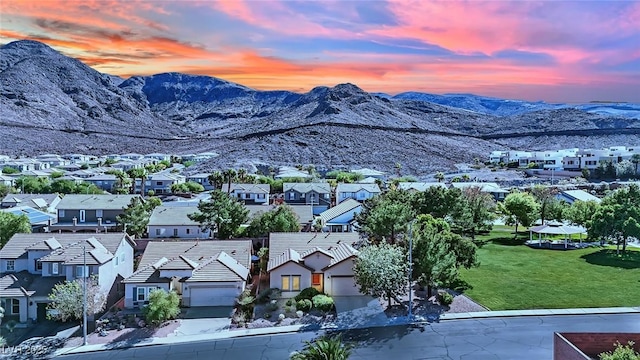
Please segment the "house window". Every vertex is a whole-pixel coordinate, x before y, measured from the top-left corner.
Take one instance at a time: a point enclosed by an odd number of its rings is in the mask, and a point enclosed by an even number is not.
[[[164,184],[160,181],[157,181],[156,184],[156,186],[161,186]]]
[[[42,271],[42,262],[41,262],[37,259],[33,261],[35,261],[35,270],[38,271]]]
[[[14,314],[19,314],[20,312],[20,303],[19,299],[11,299],[11,313]]]
[[[305,195],[307,194],[303,193],[300,195],[301,199],[303,199],[307,196]]]
[[[15,260],[7,260],[6,265],[6,271],[15,271]]]
[[[147,288],[143,287],[138,287],[137,289],[137,293],[136,300],[139,301],[145,301],[146,299],[146,292]]]
[[[299,291],[300,289],[300,284],[301,276],[299,275],[287,275],[281,277],[282,283],[282,285],[281,290],[286,291]]]
[[[294,200],[295,198],[295,194],[294,192],[290,192],[289,195],[289,200]]]
[[[258,194],[257,197],[259,199],[265,199],[265,196],[267,195],[263,194]]]
[[[156,229],[155,233],[156,233],[157,236],[159,236],[161,232],[161,229]]]
[[[103,217],[103,210],[99,209],[100,210],[96,210],[96,218],[100,218]]]
[[[174,237],[178,237],[178,229],[174,228],[173,231],[173,235]]]
[[[186,230],[186,234],[189,235],[191,233],[191,229],[187,228]]]
[[[89,273],[89,270],[88,266],[86,267],[79,265],[77,266],[76,267],[76,278],[80,278],[87,277]]]
[[[312,284],[313,286],[317,286],[321,285],[322,278],[322,274],[318,273],[314,273],[313,275],[312,273]]]
[[[52,263],[51,266],[51,273],[56,275],[59,274],[59,264],[57,263]]]
[[[114,257],[114,266],[118,266],[118,262],[119,258],[117,257],[118,256]]]
[[[61,218],[65,217],[65,211],[64,209],[60,209],[59,211],[58,209],[58,214],[59,218]]]
[[[325,193],[324,196],[325,199],[329,199],[330,195],[331,194]]]

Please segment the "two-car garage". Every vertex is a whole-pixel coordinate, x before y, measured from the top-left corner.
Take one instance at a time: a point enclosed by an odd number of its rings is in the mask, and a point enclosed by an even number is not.
[[[235,305],[235,301],[242,291],[242,285],[239,283],[223,283],[219,284],[213,283],[200,283],[192,285],[187,283],[183,291],[183,305],[192,307],[209,306],[231,306]]]
[[[356,296],[361,294],[353,276],[345,275],[332,275],[331,278],[331,288],[330,295],[335,296]]]

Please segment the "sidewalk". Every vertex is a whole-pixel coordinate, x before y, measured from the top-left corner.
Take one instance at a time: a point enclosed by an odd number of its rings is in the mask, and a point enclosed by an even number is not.
[[[70,348],[63,348],[56,351],[54,356],[137,347],[159,345],[167,345],[209,340],[231,339],[241,337],[281,334],[305,331],[340,330],[354,329],[359,327],[342,326],[338,327],[334,324],[330,324],[320,327],[315,327],[307,325],[300,325],[228,331],[206,334],[143,339],[137,342],[124,341],[119,343],[101,344],[81,346]],[[417,323],[487,318],[531,316],[572,315],[640,313],[640,307],[615,307],[611,308],[590,308],[523,310],[474,312],[464,313],[447,313],[431,318],[416,317],[413,323]],[[388,322],[376,326],[400,325],[408,323],[406,318],[398,318],[397,321]],[[368,323],[366,327],[375,327]]]

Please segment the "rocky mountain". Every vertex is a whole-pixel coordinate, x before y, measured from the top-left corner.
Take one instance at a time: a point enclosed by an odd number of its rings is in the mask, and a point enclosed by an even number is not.
[[[447,94],[441,95],[417,92],[405,92],[392,96],[382,93],[377,93],[376,95],[394,100],[413,100],[429,102],[451,107],[468,110],[479,113],[497,116],[508,116],[519,115],[543,110],[566,109],[576,109],[591,113],[602,115],[640,119],[640,104],[620,103],[603,103],[571,104],[549,103],[541,101],[533,102],[518,100],[504,99],[467,94]]]
[[[456,163],[485,158],[490,151],[517,146],[521,148],[585,146],[574,140],[586,137],[601,146],[636,143],[640,132],[640,120],[592,114],[578,109],[546,109],[509,116],[492,116],[476,110],[438,104],[421,98],[400,98],[368,93],[352,84],[316,88],[305,94],[282,91],[260,91],[212,77],[170,73],[122,79],[95,71],[79,61],[65,56],[36,41],[18,41],[0,47],[0,132],[0,153],[31,155],[48,152],[68,153],[157,152],[186,153],[215,150],[220,156],[200,166],[202,170],[232,166],[249,166],[253,164],[314,164],[321,167],[364,166],[390,171],[399,162],[407,173],[417,174],[451,167]]]

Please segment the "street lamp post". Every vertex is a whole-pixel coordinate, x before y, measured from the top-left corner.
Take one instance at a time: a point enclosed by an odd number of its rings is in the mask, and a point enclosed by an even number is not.
[[[86,245],[82,245],[83,253],[83,268],[82,272],[83,278],[83,282],[84,286],[83,287],[83,345],[88,345],[87,336],[87,276],[86,271],[87,273],[86,260]]]

